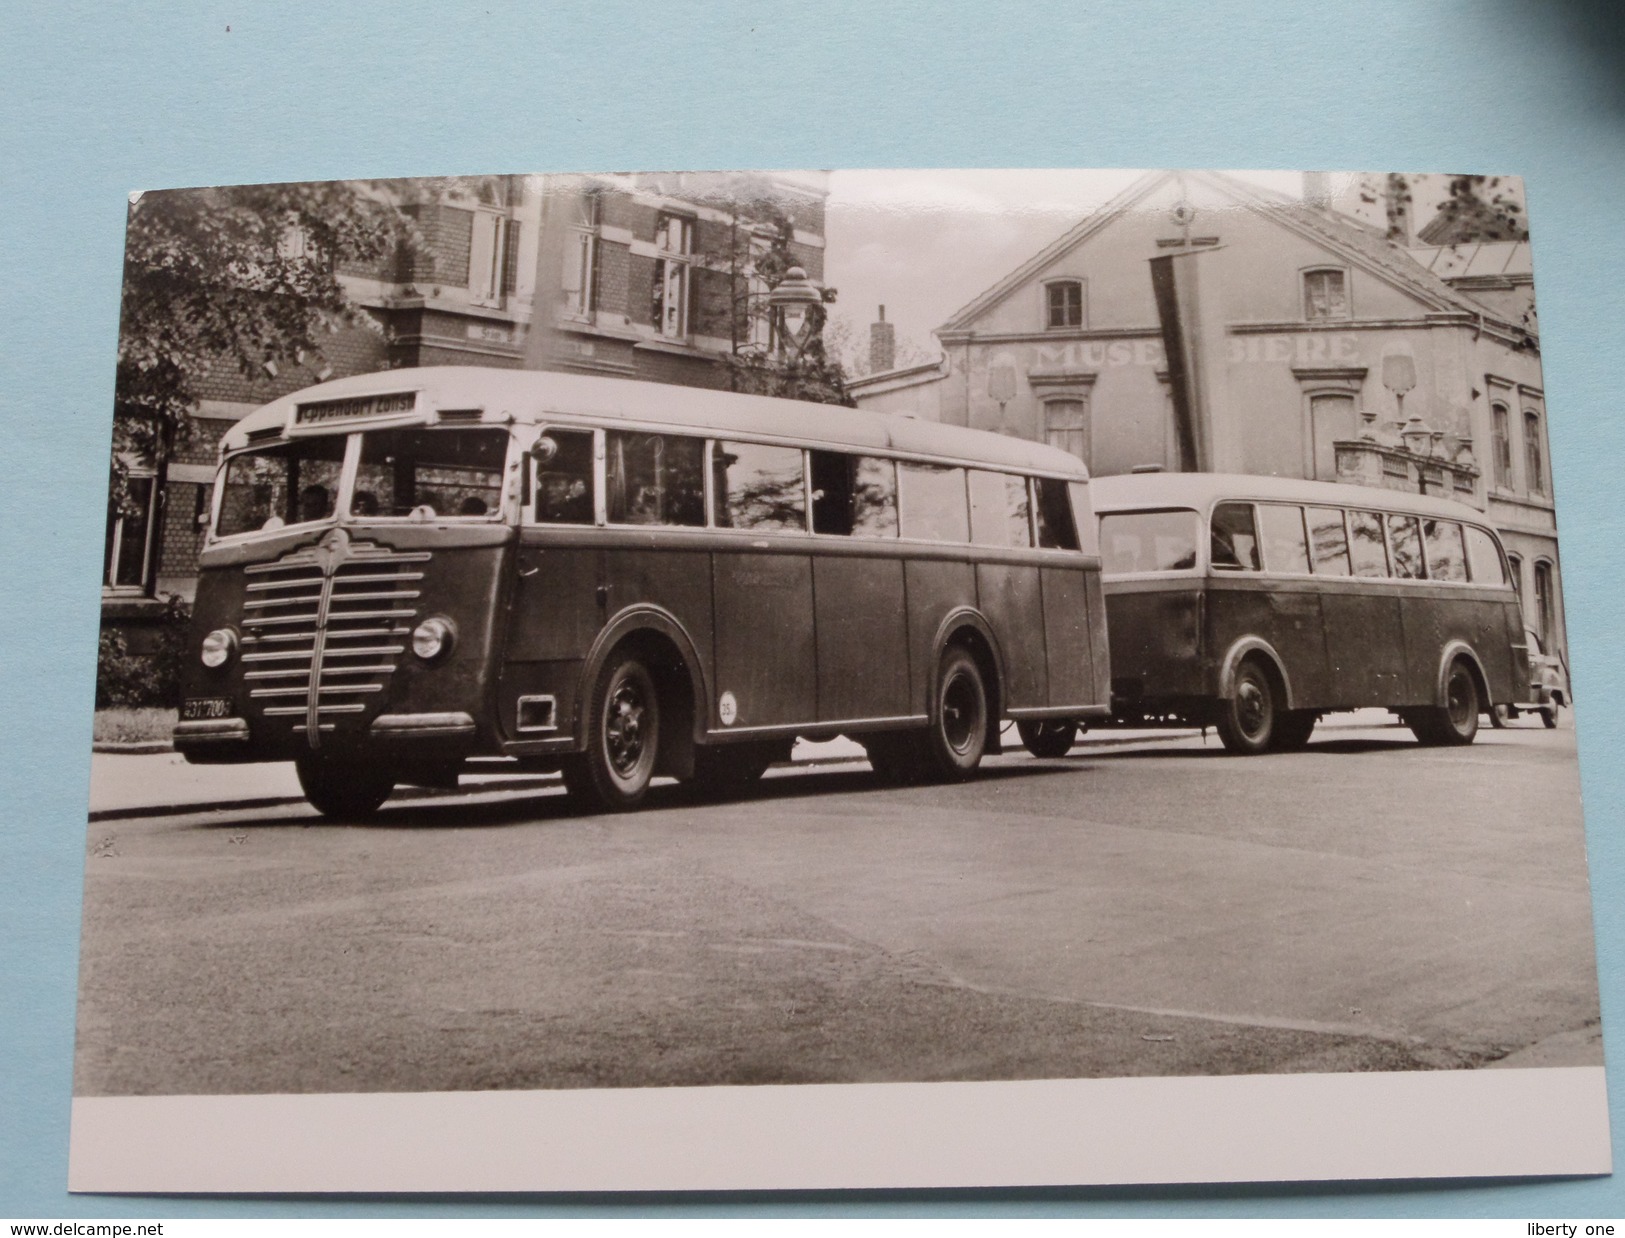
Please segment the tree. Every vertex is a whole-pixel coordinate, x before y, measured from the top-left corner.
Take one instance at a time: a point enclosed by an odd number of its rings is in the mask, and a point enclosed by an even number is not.
[[[114,411],[112,495],[121,508],[132,509],[127,472],[132,459],[160,462],[186,433],[200,380],[213,366],[228,365],[247,375],[269,362],[321,356],[320,337],[348,324],[373,321],[349,300],[336,274],[340,264],[372,264],[390,255],[411,230],[403,215],[370,187],[354,181],[154,191],[139,195],[129,210]]]
[[[1529,232],[1522,205],[1500,177],[1460,174],[1449,177],[1448,197],[1441,205],[1437,216],[1418,235],[1424,243],[1446,245],[1477,241],[1528,241]]]

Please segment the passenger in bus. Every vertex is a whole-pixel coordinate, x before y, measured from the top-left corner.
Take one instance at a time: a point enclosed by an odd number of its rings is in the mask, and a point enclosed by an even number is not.
[[[305,487],[300,494],[298,516],[300,522],[305,522],[323,519],[331,513],[330,493],[324,485],[314,483]]]
[[[488,514],[488,507],[484,500],[477,496],[469,496],[463,500],[458,509],[458,516],[483,516]]]
[[[352,514],[356,516],[376,516],[379,511],[379,504],[376,496],[373,492],[365,490],[357,490],[354,495],[352,503]]]

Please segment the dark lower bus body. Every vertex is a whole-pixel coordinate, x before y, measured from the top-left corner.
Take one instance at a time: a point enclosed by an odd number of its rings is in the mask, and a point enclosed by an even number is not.
[[[746,780],[787,755],[795,739],[849,735],[863,743],[883,777],[963,776],[986,751],[998,751],[1001,720],[1018,719],[1029,730],[1107,716],[1107,653],[1097,559],[1042,550],[994,551],[852,540],[756,537],[738,531],[409,525],[360,521],[212,547],[204,553],[192,629],[227,633],[232,655],[213,670],[188,658],[176,747],[195,763],[296,760],[308,796],[324,813],[360,815],[375,808],[396,784],[452,786],[470,758],[505,757],[529,769],[563,770],[571,786],[604,807],[632,806],[622,792],[659,774],[720,785]]]
[[[1112,672],[1113,722],[1122,725],[1217,726],[1228,747],[1243,752],[1302,747],[1320,715],[1374,706],[1395,710],[1425,743],[1470,742],[1480,712],[1528,699],[1528,673],[1517,597],[1506,588],[1420,581],[1313,578],[1290,580],[1215,572],[1178,578],[1112,578],[1105,586]]]

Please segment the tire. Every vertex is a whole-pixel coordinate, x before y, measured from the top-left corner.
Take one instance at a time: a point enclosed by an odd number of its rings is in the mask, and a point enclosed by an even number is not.
[[[1277,718],[1271,742],[1272,749],[1279,752],[1300,751],[1306,747],[1318,720],[1318,715],[1311,710],[1295,710],[1282,712]]]
[[[1472,743],[1478,729],[1481,706],[1476,682],[1471,669],[1465,661],[1459,659],[1452,663],[1447,675],[1445,689],[1446,705],[1408,711],[1405,720],[1419,742],[1428,746],[1458,746]]]
[[[572,796],[590,808],[616,813],[635,809],[645,797],[652,780],[661,738],[659,701],[651,675],[635,654],[619,651],[611,655],[600,674],[592,696],[587,724],[587,752],[572,756],[563,766],[564,783]]]
[[[1555,703],[1540,710],[1543,726],[1547,729],[1555,729],[1557,725],[1559,707]]]
[[[1489,713],[1492,729],[1503,729],[1507,726],[1508,716],[1506,706],[1502,705],[1495,705],[1490,708]]]
[[[968,651],[958,646],[946,650],[939,666],[931,702],[930,723],[924,738],[924,755],[927,774],[940,781],[959,781],[969,778],[978,766],[986,747],[988,716],[987,695],[979,667]]]
[[[373,816],[395,788],[395,773],[383,766],[310,754],[296,759],[296,771],[303,794],[322,816],[331,820],[361,820]]]
[[[1232,696],[1222,702],[1216,728],[1226,750],[1239,755],[1255,755],[1268,751],[1272,745],[1279,720],[1282,714],[1270,676],[1259,658],[1247,658],[1238,668]]]
[[[1075,744],[1079,726],[1073,719],[1038,721],[1017,721],[1017,730],[1023,747],[1034,757],[1045,758],[1057,758],[1065,756]]]

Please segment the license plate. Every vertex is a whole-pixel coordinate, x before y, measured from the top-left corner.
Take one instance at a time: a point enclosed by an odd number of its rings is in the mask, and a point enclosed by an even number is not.
[[[213,720],[230,717],[232,712],[232,703],[230,698],[208,697],[210,698],[186,698],[180,713],[180,719],[184,721]]]

